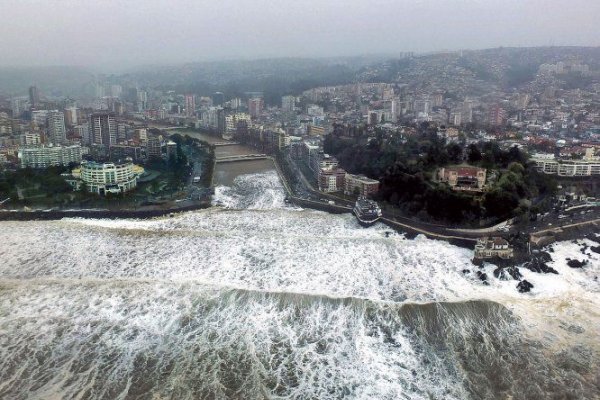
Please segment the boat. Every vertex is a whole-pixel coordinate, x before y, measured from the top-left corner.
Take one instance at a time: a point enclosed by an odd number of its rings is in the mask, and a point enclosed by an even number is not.
[[[359,197],[357,200],[353,209],[353,213],[356,217],[361,226],[366,227],[371,226],[381,218],[382,212],[380,208],[376,202],[368,199],[364,197]]]

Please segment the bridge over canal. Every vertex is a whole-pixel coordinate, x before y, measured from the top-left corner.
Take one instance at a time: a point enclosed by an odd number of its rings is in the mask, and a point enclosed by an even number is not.
[[[243,154],[245,155],[222,156],[217,156],[215,160],[217,164],[218,163],[234,162],[258,160],[267,159],[272,158],[265,154]]]

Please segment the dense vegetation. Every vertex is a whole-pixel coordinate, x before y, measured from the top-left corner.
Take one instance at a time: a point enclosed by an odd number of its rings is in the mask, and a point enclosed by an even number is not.
[[[176,143],[176,149],[175,153],[170,155],[167,160],[161,157],[155,157],[151,158],[146,162],[145,166],[149,169],[162,172],[167,178],[168,185],[166,189],[169,191],[175,191],[181,189],[186,183],[189,178],[190,174],[193,169],[193,164],[189,162],[187,157],[183,150],[183,146],[192,146],[195,141],[188,136],[183,137],[177,133],[169,138]],[[153,182],[154,186],[158,184]]]
[[[417,129],[417,133],[404,138],[397,134],[393,135],[380,130],[370,132],[365,128],[336,126],[332,134],[327,136],[324,143],[325,152],[336,156],[342,167],[351,173],[362,173],[381,182],[378,199],[396,207],[408,215],[415,215],[424,220],[434,220],[452,222],[476,223],[482,220],[494,220],[538,210],[535,201],[539,202],[555,190],[555,184],[549,177],[538,174],[528,163],[526,155],[515,147],[503,151],[496,143],[485,142],[465,146],[460,143],[447,144],[425,123]],[[434,175],[438,167],[457,164],[466,164],[488,169],[488,187],[483,195],[464,194],[453,190],[447,185],[435,182]]]
[[[201,170],[200,181],[201,185],[207,188],[211,186],[213,177],[215,162],[215,155],[214,146],[210,145],[208,142],[195,139],[187,135],[183,136],[175,134],[169,138],[178,144],[178,150],[177,154],[180,154],[180,150],[184,145],[190,154],[190,158],[194,161],[190,161],[189,171],[192,171],[195,163],[200,162],[202,166]]]
[[[39,169],[25,168],[14,171],[5,171],[0,174],[0,201],[10,198],[12,203],[20,198],[19,194],[24,197],[47,198],[64,193],[71,192],[72,188],[60,174],[71,170],[67,167],[51,167],[46,169]]]
[[[185,65],[185,68],[173,67],[162,72],[154,70],[151,74],[147,71],[137,73],[155,83],[159,89],[174,90],[181,93],[189,92],[211,96],[216,90],[225,93],[227,99],[238,97],[246,97],[246,92],[262,92],[266,105],[280,105],[282,96],[290,94],[299,94],[303,91],[316,87],[351,83],[355,77],[355,69],[350,65],[320,60],[292,59],[279,59],[273,60],[230,62]]]

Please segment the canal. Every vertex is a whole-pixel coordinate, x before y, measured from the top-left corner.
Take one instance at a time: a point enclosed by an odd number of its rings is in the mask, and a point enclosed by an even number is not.
[[[231,186],[236,177],[241,175],[267,172],[275,169],[273,161],[266,159],[264,160],[257,160],[221,163],[217,163],[214,175],[214,181],[216,185]],[[260,152],[253,147],[237,144],[235,145],[217,146],[215,150],[216,157],[233,156],[239,155],[254,154]],[[187,135],[193,138],[207,142],[211,144],[228,142],[226,140],[216,136],[212,136],[207,134],[189,130],[178,130],[175,132],[183,135]]]

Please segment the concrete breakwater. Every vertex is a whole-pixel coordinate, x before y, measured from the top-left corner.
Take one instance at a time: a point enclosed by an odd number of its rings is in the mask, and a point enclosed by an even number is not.
[[[587,221],[544,230],[530,234],[530,243],[534,246],[539,247],[543,247],[554,242],[559,241],[571,240],[577,238],[584,237],[587,235],[600,232],[600,219],[594,219],[596,220]]]

